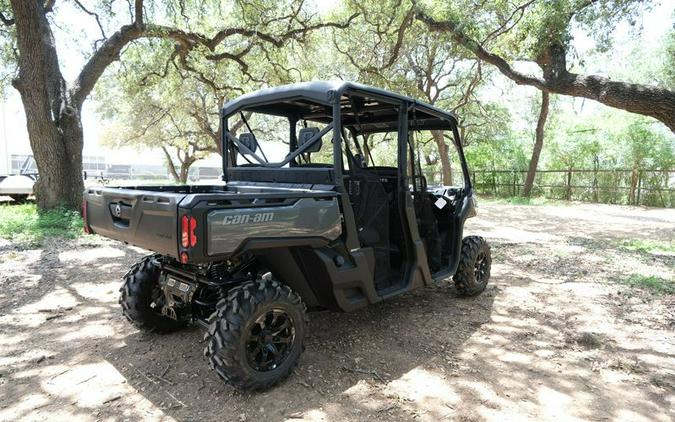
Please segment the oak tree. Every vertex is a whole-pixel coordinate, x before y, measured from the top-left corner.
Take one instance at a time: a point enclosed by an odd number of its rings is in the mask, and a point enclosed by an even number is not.
[[[595,37],[600,48],[610,45],[612,30],[620,20],[635,18],[642,10],[643,2],[639,0],[564,0],[553,2],[526,0],[516,6],[504,1],[482,2],[477,5],[470,1],[438,3],[428,7],[419,6],[416,12],[417,18],[426,24],[430,30],[450,35],[454,43],[461,45],[480,59],[495,66],[499,71],[519,85],[529,85],[550,93],[587,98],[597,101],[608,106],[655,118],[675,132],[675,92],[669,87],[622,82],[601,75],[587,75],[574,72],[569,61],[572,44],[572,28],[575,26]],[[529,74],[518,69],[512,63],[516,61],[528,61],[537,65],[541,71],[539,75]]]
[[[303,1],[292,1],[277,5],[262,1],[227,3],[226,8],[240,13],[231,13],[231,18],[215,23],[203,31],[193,30],[194,25],[185,8],[200,9],[193,15],[195,20],[205,15],[204,2],[172,1],[162,2],[162,9],[152,1],[128,0],[129,8],[127,22],[118,26],[113,32],[105,31],[104,17],[116,15],[112,13],[98,13],[96,7],[106,11],[112,10],[112,0],[99,2],[93,6],[87,6],[83,0],[75,0],[75,4],[86,15],[94,19],[101,30],[101,39],[96,41],[83,67],[73,81],[66,81],[63,75],[50,17],[58,8],[55,0],[10,0],[9,5],[3,0],[0,4],[0,21],[8,30],[1,32],[15,50],[16,75],[11,83],[20,93],[26,116],[29,138],[40,176],[35,186],[38,207],[45,209],[62,205],[72,208],[79,208],[83,191],[82,168],[83,129],[81,115],[83,104],[101,76],[110,65],[119,59],[125,47],[137,40],[151,38],[167,39],[174,43],[175,59],[187,68],[191,67],[191,55],[203,54],[215,59],[238,60],[250,45],[263,44],[280,47],[292,40],[301,39],[309,31],[328,26],[345,27],[350,22],[334,23],[321,23],[302,9]],[[160,15],[157,23],[152,22],[152,16],[146,16],[148,9]],[[173,11],[177,19],[166,15],[165,10]]]

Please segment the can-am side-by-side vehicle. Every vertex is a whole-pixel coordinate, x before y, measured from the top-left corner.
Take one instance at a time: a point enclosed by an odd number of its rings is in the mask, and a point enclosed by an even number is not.
[[[291,372],[303,350],[308,325],[307,310],[353,311],[451,276],[460,295],[476,295],[484,290],[490,275],[491,258],[489,245],[479,236],[462,237],[465,220],[475,214],[475,199],[454,115],[402,95],[354,83],[342,82],[311,82],[266,89],[234,99],[221,109],[223,174],[224,185],[109,187],[92,187],[85,191],[84,212],[85,230],[154,251],[131,268],[124,277],[120,300],[124,316],[141,329],[169,333],[195,321],[206,328],[206,357],[217,375],[241,390],[264,389],[282,380]],[[424,131],[442,131],[450,136],[463,178],[463,187],[428,186],[421,164],[417,133]],[[366,140],[378,140],[396,165],[378,165]]]

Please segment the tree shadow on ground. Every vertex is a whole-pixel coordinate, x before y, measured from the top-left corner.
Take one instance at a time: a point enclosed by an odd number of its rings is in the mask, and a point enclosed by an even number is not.
[[[431,286],[351,314],[311,313],[310,337],[299,365],[289,379],[269,391],[245,394],[234,391],[211,372],[203,356],[202,329],[195,327],[167,336],[139,333],[122,318],[116,301],[120,275],[142,255],[138,250],[109,241],[47,245],[42,251],[25,251],[4,268],[2,284],[16,293],[0,295],[0,419],[74,419],[280,420],[300,418],[315,420],[399,420],[557,419],[561,417],[588,419],[670,420],[673,415],[675,356],[668,344],[653,340],[654,336],[668,336],[662,329],[650,329],[634,324],[618,324],[601,305],[607,300],[602,286],[567,283],[562,278],[542,283],[548,261],[531,268],[520,264],[521,249],[512,250],[514,238],[495,242],[496,261],[489,289],[477,298],[460,299],[449,282]],[[570,229],[556,233],[566,242],[576,233]],[[532,242],[522,247],[543,247],[541,243]],[[541,249],[536,256],[546,255],[549,250]]]
[[[166,392],[172,385],[154,376],[158,374],[174,384],[181,384],[181,397],[175,397],[184,404],[166,410],[178,419],[199,418],[215,418],[220,414],[226,421],[241,416],[254,419],[281,420],[312,410],[332,406],[332,419],[336,412],[351,414],[363,406],[345,393],[365,382],[368,389],[380,390],[392,381],[440,356],[449,356],[456,353],[477,328],[488,321],[494,295],[488,294],[479,299],[462,300],[455,297],[453,288],[428,288],[348,315],[328,312],[312,313],[307,348],[298,366],[290,378],[270,391],[242,395],[223,383],[208,368],[201,355],[203,347],[201,329],[172,336],[150,337],[139,332],[125,338],[126,347],[114,350],[115,360],[113,364],[137,390],[144,389],[145,397],[161,407],[173,406],[175,402]],[[469,319],[461,315],[466,307],[475,310]],[[146,375],[159,381],[155,384],[148,382]],[[362,408],[364,413],[382,410]]]
[[[141,255],[127,247],[114,248],[109,245],[95,245],[85,250],[46,248],[26,261],[22,280],[34,279],[27,296],[3,298],[2,324],[4,365],[1,370],[3,386],[0,401],[5,409],[0,411],[18,418],[36,410],[83,416],[95,411],[102,415],[119,412],[119,405],[144,399],[148,401],[142,412],[158,412],[181,419],[199,418],[233,420],[241,415],[264,416],[269,420],[281,420],[334,402],[347,411],[359,410],[344,393],[363,383],[377,389],[438,357],[455,354],[476,329],[489,320],[495,289],[474,299],[459,299],[449,284],[423,289],[352,314],[324,312],[311,314],[311,331],[300,364],[288,380],[270,391],[250,394],[239,393],[225,384],[211,372],[203,356],[202,329],[195,327],[170,335],[152,335],[139,332],[125,323],[116,303],[118,276]],[[128,417],[143,417],[148,415],[125,406],[123,412]],[[9,276],[6,281],[21,290],[18,276]]]

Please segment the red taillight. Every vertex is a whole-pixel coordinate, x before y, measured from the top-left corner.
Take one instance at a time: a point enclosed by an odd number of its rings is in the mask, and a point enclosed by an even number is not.
[[[183,215],[181,221],[181,245],[185,248],[189,247],[189,220],[187,215]]]
[[[190,217],[190,222],[189,224],[190,228],[189,235],[189,239],[190,247],[194,247],[197,243],[197,237],[195,232],[197,224],[197,222],[195,218],[194,217]]]
[[[83,227],[84,231],[87,235],[91,233],[91,231],[88,224],[87,213],[87,201],[83,199],[82,205],[82,209]]]
[[[189,260],[188,254],[186,252],[182,252],[180,255],[180,260],[182,264],[187,264]]]
[[[185,215],[181,219],[181,244],[183,248],[194,247],[197,243],[197,236],[195,232],[197,226],[197,222],[195,218]]]

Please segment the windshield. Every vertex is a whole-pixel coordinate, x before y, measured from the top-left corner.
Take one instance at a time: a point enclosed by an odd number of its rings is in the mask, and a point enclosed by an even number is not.
[[[240,111],[228,119],[228,129],[227,133],[228,144],[235,155],[234,165],[242,166],[283,167],[309,165],[315,163],[321,163],[332,166],[332,123],[328,124],[304,119],[294,120],[289,117],[250,111]]]

